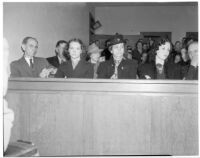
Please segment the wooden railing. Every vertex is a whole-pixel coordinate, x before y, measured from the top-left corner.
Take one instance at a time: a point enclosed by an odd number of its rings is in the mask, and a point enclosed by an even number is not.
[[[33,78],[27,79],[23,78],[9,79],[8,93],[7,97],[9,105],[15,112],[15,120],[11,140],[12,141],[19,139],[30,141],[36,144],[41,156],[59,156],[82,155],[198,155],[198,81],[192,81],[149,80],[128,80],[72,79],[41,79]]]

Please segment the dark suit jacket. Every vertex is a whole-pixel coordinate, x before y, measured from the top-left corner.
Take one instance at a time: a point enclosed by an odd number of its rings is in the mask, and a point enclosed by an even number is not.
[[[34,62],[34,67],[32,68],[29,66],[24,57],[24,56],[18,60],[14,61],[10,64],[11,73],[10,77],[39,77],[40,72],[41,74],[42,69],[50,67],[50,66],[46,59],[45,58],[35,57],[33,58]]]
[[[63,77],[72,78],[93,78],[94,72],[92,64],[87,62],[84,60],[80,60],[75,69],[73,71],[72,63],[70,59],[69,61],[62,64],[60,66],[58,69],[56,74],[55,75],[56,78],[65,78]]]
[[[119,66],[118,67],[118,79],[136,79],[137,69],[137,65],[138,67],[137,61],[133,60],[126,59],[122,59],[122,60]],[[105,78],[110,79],[111,77],[114,73],[115,66],[113,58],[110,59],[110,60],[100,63],[97,73],[98,74],[98,78]]]
[[[57,68],[60,66],[59,60],[57,56],[55,56],[47,58],[47,60],[49,63],[50,64]],[[67,59],[66,58],[66,60],[67,60]]]
[[[185,78],[187,80],[198,80],[198,66],[195,68],[194,66],[190,65],[189,69]]]

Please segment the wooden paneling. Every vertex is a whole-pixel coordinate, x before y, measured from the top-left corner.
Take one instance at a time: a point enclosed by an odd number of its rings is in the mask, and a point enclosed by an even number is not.
[[[119,80],[115,81],[107,80],[71,79],[13,79],[9,81],[8,99],[10,107],[14,109],[16,118],[12,132],[12,140],[22,139],[34,142],[37,146],[41,156],[89,155],[198,155],[198,83],[195,81],[167,81]]]

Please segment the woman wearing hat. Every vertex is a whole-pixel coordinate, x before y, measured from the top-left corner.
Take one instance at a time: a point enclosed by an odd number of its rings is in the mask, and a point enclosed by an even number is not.
[[[93,78],[97,78],[97,70],[100,63],[101,62],[105,60],[103,57],[100,57],[101,55],[102,50],[100,49],[99,48],[94,42],[93,44],[89,45],[88,49],[89,61],[93,66],[94,70],[94,74]]]
[[[112,58],[109,60],[102,63],[100,63],[97,73],[98,74],[98,78],[118,79],[136,79],[137,69],[137,63],[135,60],[125,59],[123,55],[124,55],[125,49],[124,45],[125,42],[122,35],[117,34],[115,35],[114,35],[110,42],[110,44],[109,48],[112,54]]]
[[[60,66],[58,69],[57,74],[56,72],[55,77],[62,78],[93,78],[93,68],[92,64],[85,61],[81,56],[81,55],[83,51],[83,44],[81,40],[79,39],[72,39],[69,41],[69,45],[68,52],[69,50],[70,59],[69,61],[62,64]]]

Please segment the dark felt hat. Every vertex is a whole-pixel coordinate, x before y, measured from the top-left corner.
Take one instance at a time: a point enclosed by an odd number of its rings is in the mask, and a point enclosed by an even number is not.
[[[110,42],[108,46],[111,47],[109,46],[115,45],[121,43],[125,43],[125,41],[123,37],[123,35],[117,34],[115,34],[110,40]]]

